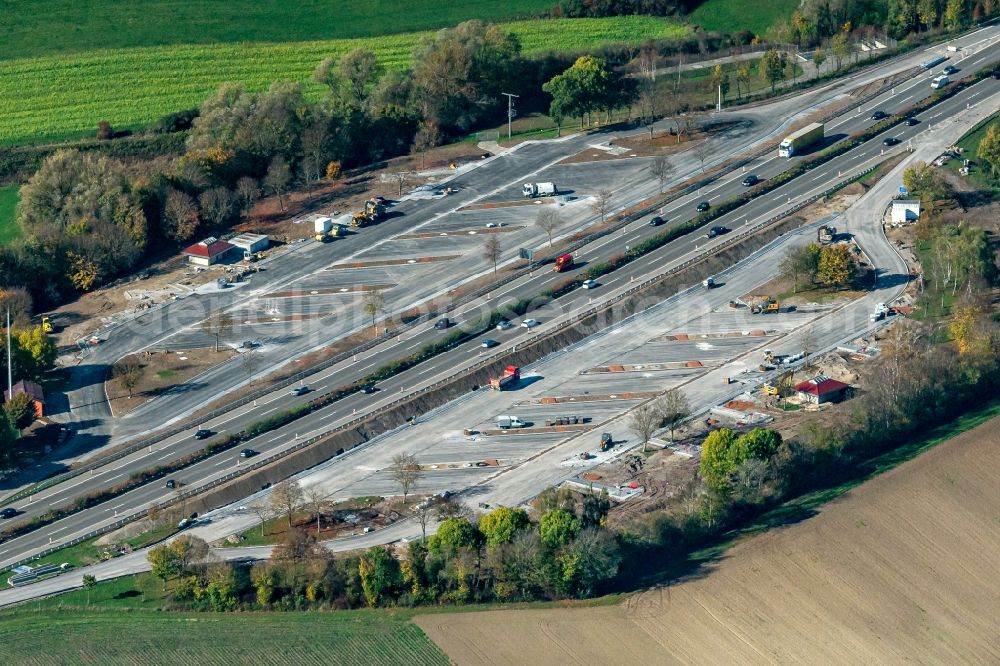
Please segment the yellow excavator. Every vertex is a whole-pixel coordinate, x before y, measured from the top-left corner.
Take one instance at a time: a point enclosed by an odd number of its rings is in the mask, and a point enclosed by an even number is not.
[[[789,395],[793,392],[794,380],[794,371],[789,371],[779,376],[775,379],[764,384],[762,388],[765,395],[779,397],[785,397]]]

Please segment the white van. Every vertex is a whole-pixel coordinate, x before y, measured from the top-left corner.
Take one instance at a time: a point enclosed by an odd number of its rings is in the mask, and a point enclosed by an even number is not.
[[[944,87],[950,83],[950,78],[946,75],[941,75],[936,77],[932,80],[931,87],[935,89],[939,89]]]
[[[516,416],[500,416],[497,420],[497,424],[500,429],[519,428],[525,427],[527,425]]]

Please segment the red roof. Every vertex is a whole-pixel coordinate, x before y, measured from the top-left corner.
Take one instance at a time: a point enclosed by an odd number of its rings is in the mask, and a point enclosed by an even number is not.
[[[821,376],[795,385],[794,389],[798,392],[811,394],[817,397],[842,391],[850,387],[848,384],[827,377]]]
[[[227,242],[213,238],[209,238],[190,246],[183,251],[183,255],[197,256],[207,258],[211,258],[225,253],[231,250],[234,246]]]

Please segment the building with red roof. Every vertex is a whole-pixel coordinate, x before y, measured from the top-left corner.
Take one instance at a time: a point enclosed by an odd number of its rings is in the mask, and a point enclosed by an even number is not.
[[[23,393],[28,395],[32,400],[34,407],[36,418],[42,418],[44,414],[44,393],[41,386],[33,382],[26,380],[21,380],[13,384],[12,391],[4,390],[4,397],[5,401],[9,401],[12,397]]]
[[[235,247],[235,246],[225,241],[217,239],[213,237],[209,237],[186,248],[182,254],[188,257],[192,264],[204,266],[209,266],[225,259]]]
[[[794,389],[802,401],[806,403],[821,404],[832,402],[842,399],[851,385],[847,384],[822,375],[813,378],[795,385]]]

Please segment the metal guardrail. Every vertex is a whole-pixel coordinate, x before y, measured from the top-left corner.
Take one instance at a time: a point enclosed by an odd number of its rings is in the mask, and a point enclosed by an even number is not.
[[[200,423],[216,418],[333,366],[355,355],[366,351],[441,314],[448,313],[490,293],[494,290],[527,275],[545,263],[544,259],[531,263],[520,270],[473,291],[450,303],[438,313],[422,315],[396,329],[391,333],[365,342],[351,349],[319,362],[272,384],[226,404],[199,417],[152,436],[73,470],[46,480],[0,501],[0,506],[10,504],[86,472],[122,458],[188,430]],[[722,172],[701,179],[683,188],[623,217],[616,223],[573,242],[560,252],[574,252],[587,245],[616,232],[635,221],[654,212],[659,208],[677,199],[692,193],[713,182],[723,175],[740,168],[774,149],[773,145],[768,144],[729,164]],[[857,100],[856,104],[861,105],[899,84],[893,81]],[[842,112],[831,112],[822,118],[820,122],[827,122],[843,114]]]

